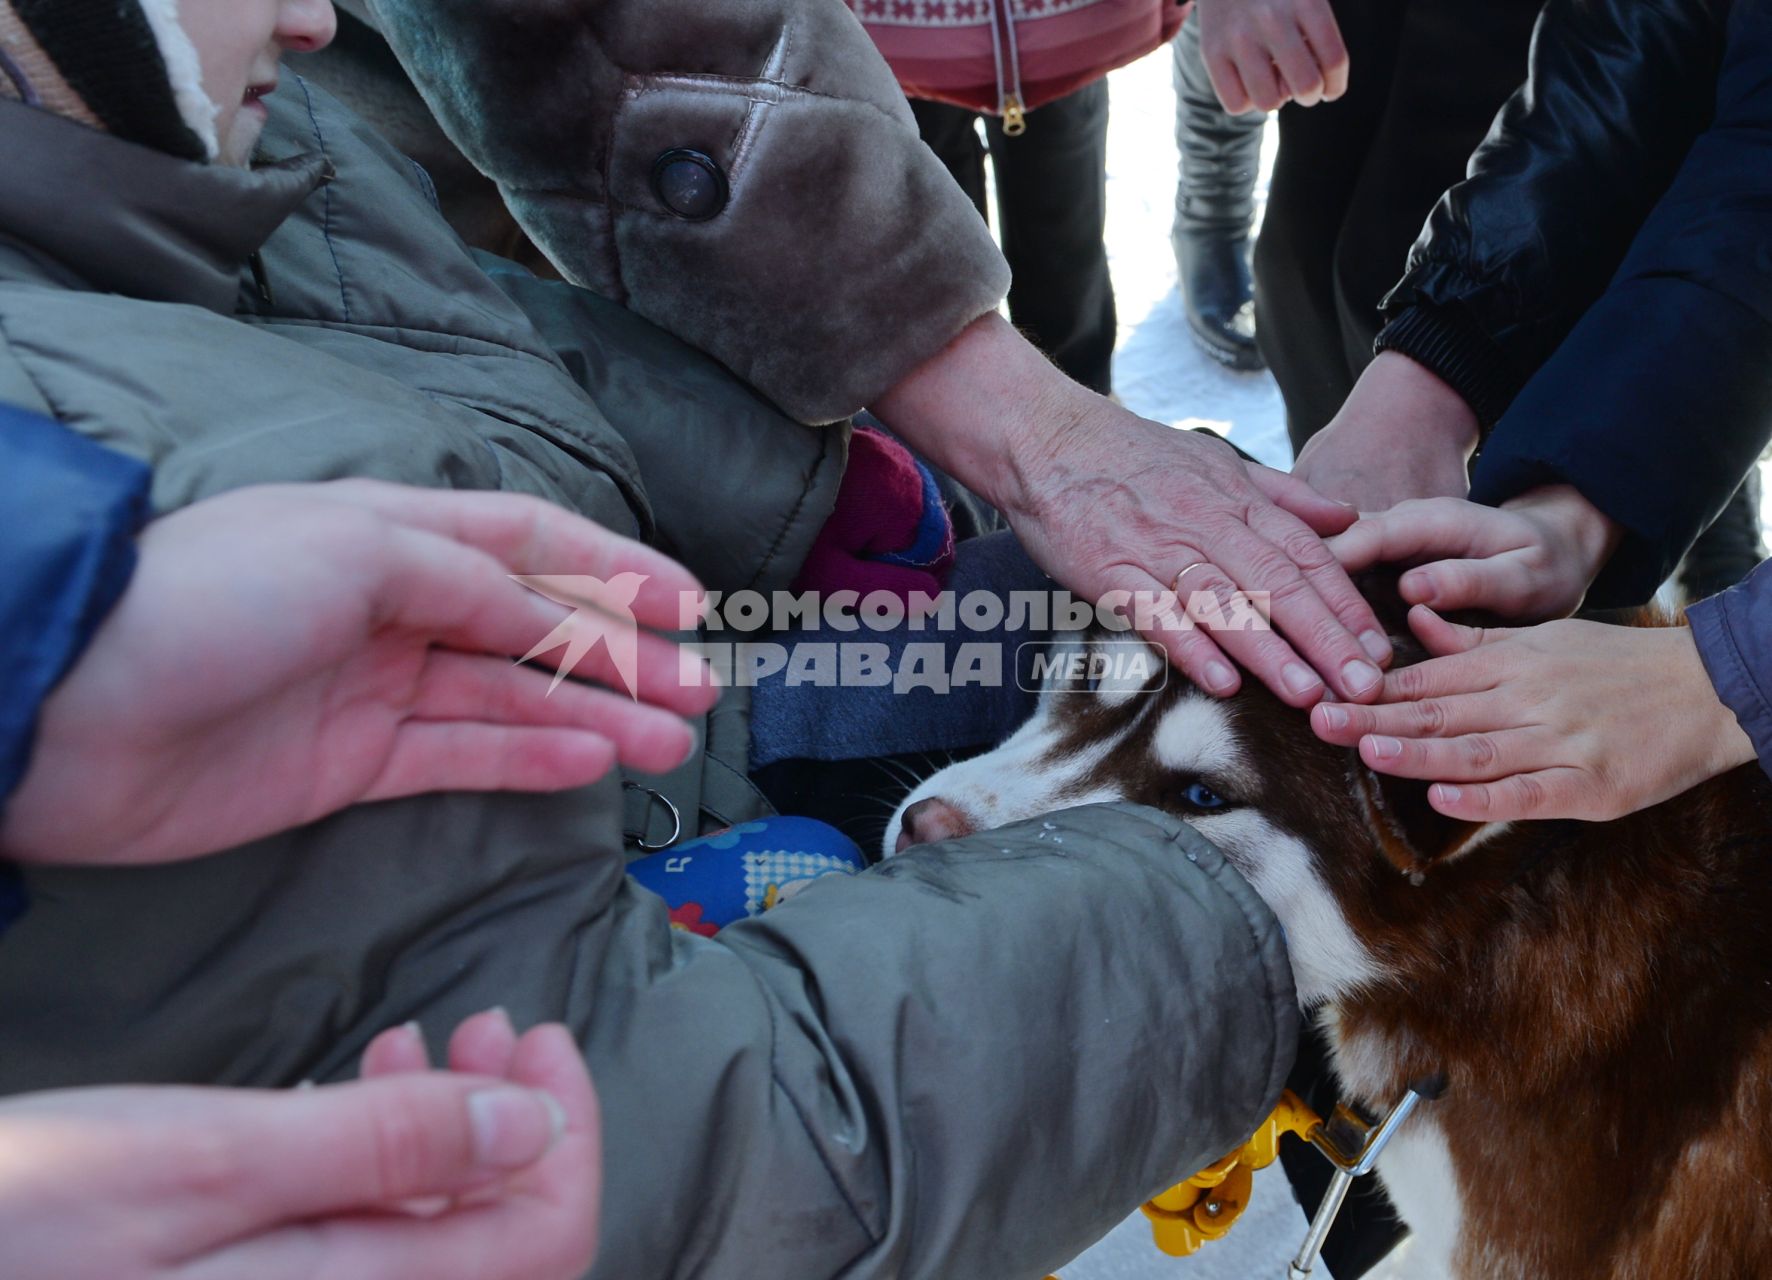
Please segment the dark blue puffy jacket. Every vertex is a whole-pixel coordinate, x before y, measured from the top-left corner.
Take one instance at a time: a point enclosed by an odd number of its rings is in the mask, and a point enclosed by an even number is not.
[[[134,538],[145,518],[150,474],[143,464],[95,444],[38,415],[0,405],[0,657],[0,806],[25,774],[39,707],[76,659],[127,584],[135,562]],[[18,916],[23,904],[14,878],[0,866],[0,930]]]
[[[1592,608],[1645,602],[1732,495],[1772,433],[1772,0],[1550,0],[1534,40],[1530,83],[1505,107],[1462,182],[1445,195],[1411,255],[1410,273],[1385,301],[1391,321],[1377,341],[1435,370],[1493,428],[1473,474],[1472,498],[1495,505],[1542,485],[1569,483],[1624,528],[1623,541],[1587,597]]]

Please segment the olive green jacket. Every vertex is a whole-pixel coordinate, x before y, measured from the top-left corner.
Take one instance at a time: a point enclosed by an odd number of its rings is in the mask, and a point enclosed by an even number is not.
[[[444,795],[372,805],[194,864],[131,870],[29,870],[32,910],[0,940],[0,1091],[127,1080],[275,1085],[347,1076],[375,1031],[417,1018],[436,1044],[462,1015],[502,1003],[519,1023],[564,1019],[582,1039],[603,1097],[609,1168],[599,1278],[1036,1277],[1085,1246],[1139,1201],[1245,1137],[1276,1094],[1291,1059],[1296,1013],[1278,925],[1217,852],[1172,817],[1118,806],[1055,816],[1065,847],[1017,828],[931,848],[862,876],[819,884],[767,916],[705,939],[669,928],[663,904],[624,877],[627,813],[614,781],[561,796]],[[534,493],[666,547],[720,589],[785,584],[830,507],[845,433],[794,422],[712,360],[605,298],[485,267],[436,215],[423,174],[322,93],[293,78],[271,101],[270,163],[249,174],[180,163],[15,103],[0,108],[0,396],[153,463],[161,510],[246,484],[349,476]],[[660,787],[707,823],[763,811],[745,779],[743,706],[729,702],[705,725],[705,750]]]

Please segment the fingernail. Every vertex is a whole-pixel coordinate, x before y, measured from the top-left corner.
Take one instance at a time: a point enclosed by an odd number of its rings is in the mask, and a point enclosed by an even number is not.
[[[1304,696],[1321,687],[1321,681],[1312,670],[1297,662],[1289,662],[1282,668],[1281,679],[1288,691],[1297,696]]]
[[[1350,721],[1348,713],[1340,707],[1333,704],[1325,703],[1320,705],[1321,709],[1320,714],[1325,727],[1332,731],[1338,731],[1347,727]]]
[[[569,1121],[563,1104],[551,1094],[544,1091],[537,1091],[537,1095],[542,1102],[548,1114],[550,1126],[549,1150],[566,1134]]]
[[[558,1102],[545,1093],[512,1086],[478,1091],[469,1096],[467,1102],[472,1134],[474,1160],[480,1167],[511,1171],[527,1167],[547,1153],[565,1130],[564,1114]]]
[[[1209,690],[1222,693],[1228,692],[1235,686],[1237,678],[1233,669],[1223,662],[1214,660],[1207,663],[1204,669],[1203,678]]]
[[[504,1030],[514,1036],[516,1031],[507,1010],[502,1006],[495,1006],[488,1011],[494,1020],[501,1024]]]
[[[1375,687],[1382,681],[1382,674],[1377,667],[1363,661],[1354,660],[1346,663],[1342,669],[1343,678],[1349,690],[1357,694],[1366,692]]]
[[[1430,603],[1436,595],[1436,588],[1433,576],[1429,570],[1416,570],[1404,575],[1399,581],[1399,591],[1409,603],[1416,604]]]
[[[1433,788],[1434,796],[1440,803],[1448,805],[1456,805],[1461,799],[1462,793],[1459,787],[1449,784],[1435,784]]]
[[[1387,638],[1379,632],[1369,630],[1360,635],[1359,640],[1362,647],[1369,657],[1376,663],[1381,664],[1392,656],[1392,648]]]
[[[1402,744],[1397,738],[1380,735],[1372,735],[1366,739],[1371,754],[1375,759],[1384,760],[1394,759],[1402,754]]]

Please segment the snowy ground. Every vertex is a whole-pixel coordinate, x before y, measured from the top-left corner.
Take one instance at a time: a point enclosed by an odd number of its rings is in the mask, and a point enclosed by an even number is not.
[[[1166,48],[1113,75],[1109,167],[1109,247],[1121,324],[1115,368],[1115,389],[1129,408],[1159,422],[1210,425],[1271,466],[1288,467],[1290,458],[1280,394],[1268,374],[1234,374],[1200,353],[1186,330],[1169,240],[1177,169],[1170,53]],[[1189,1259],[1171,1259],[1155,1251],[1147,1224],[1136,1215],[1060,1273],[1066,1280],[1279,1280],[1307,1225],[1277,1167],[1259,1174],[1251,1206],[1229,1235]],[[1405,1255],[1381,1280],[1437,1280],[1408,1268]],[[1271,162],[1273,131],[1270,126],[1267,160]]]

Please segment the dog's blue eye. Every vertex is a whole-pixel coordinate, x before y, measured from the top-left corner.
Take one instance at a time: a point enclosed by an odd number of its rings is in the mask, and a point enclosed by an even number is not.
[[[1225,807],[1228,802],[1201,782],[1193,782],[1184,793],[1184,800],[1192,807],[1203,810],[1216,810]]]

